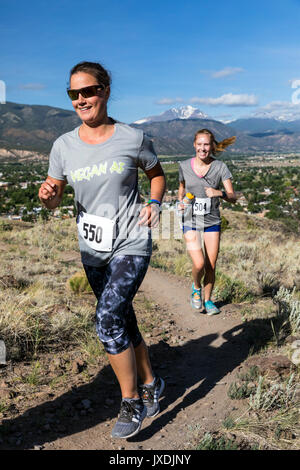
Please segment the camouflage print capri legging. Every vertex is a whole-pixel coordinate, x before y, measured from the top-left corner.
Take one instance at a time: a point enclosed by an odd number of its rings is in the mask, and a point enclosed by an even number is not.
[[[132,301],[146,273],[150,260],[150,256],[125,255],[114,257],[108,264],[102,267],[96,267],[83,265],[89,282],[98,301],[96,309],[96,325],[97,333],[108,354],[117,354],[127,349],[131,342],[135,348],[141,343],[142,337],[138,328],[136,318],[132,304]]]

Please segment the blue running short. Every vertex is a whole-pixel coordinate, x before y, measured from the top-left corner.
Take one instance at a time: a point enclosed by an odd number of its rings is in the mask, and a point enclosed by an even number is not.
[[[135,348],[141,343],[142,337],[138,328],[136,318],[132,304],[133,299],[146,273],[150,260],[150,256],[123,255],[114,257],[108,264],[102,267],[96,267],[84,265],[85,272],[92,289],[98,301],[96,309],[96,327],[97,333],[107,353],[112,354],[118,354],[127,349],[131,342]]]
[[[220,232],[221,230],[221,226],[219,223],[218,225],[214,225],[204,228],[204,232]],[[187,231],[194,230],[203,231],[194,227],[184,226],[182,227],[183,233],[186,233]]]

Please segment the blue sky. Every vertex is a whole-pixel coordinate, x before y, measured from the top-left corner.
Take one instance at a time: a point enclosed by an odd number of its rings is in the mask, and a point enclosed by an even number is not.
[[[202,0],[171,1],[165,0],[146,2],[134,0],[86,1],[69,0],[35,1],[0,0],[0,80],[6,84],[6,100],[20,103],[49,105],[72,110],[71,103],[65,92],[69,70],[80,60],[100,61],[112,73],[112,92],[109,107],[109,114],[117,119],[129,123],[146,116],[159,114],[173,106],[193,105],[210,116],[225,121],[240,117],[259,115],[290,118],[300,118],[300,0],[271,1],[267,0],[231,1],[216,0],[210,4]]]

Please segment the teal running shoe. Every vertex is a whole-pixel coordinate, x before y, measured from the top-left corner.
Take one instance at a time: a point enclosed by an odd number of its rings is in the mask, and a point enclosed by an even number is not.
[[[192,286],[192,290],[190,298],[190,302],[192,307],[198,310],[202,308],[202,303],[201,288],[199,289],[195,289],[194,284],[193,282]]]
[[[216,306],[211,300],[204,302],[204,305],[207,315],[212,315],[219,314],[220,312],[220,311]]]

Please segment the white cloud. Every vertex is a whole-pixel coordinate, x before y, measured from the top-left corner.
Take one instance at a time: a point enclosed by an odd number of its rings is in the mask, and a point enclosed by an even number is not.
[[[263,105],[260,109],[268,111],[272,111],[282,109],[293,109],[294,107],[293,103],[284,101],[273,101],[264,106]]]
[[[221,96],[217,98],[212,98],[210,97],[206,98],[194,97],[189,100],[191,103],[198,104],[202,104],[212,106],[228,106],[232,107],[239,106],[255,106],[258,104],[258,100],[255,95],[241,94],[235,94],[229,93]]]
[[[184,100],[182,98],[178,97],[176,98],[163,98],[157,101],[156,100],[156,104],[163,105],[172,105],[178,103],[182,103]]]
[[[273,101],[264,106],[257,109],[254,115],[256,117],[262,117],[278,119],[283,120],[291,120],[300,119],[300,104],[286,101]]]
[[[244,69],[239,67],[226,67],[221,70],[212,73],[212,78],[221,78],[239,73],[244,71]]]

